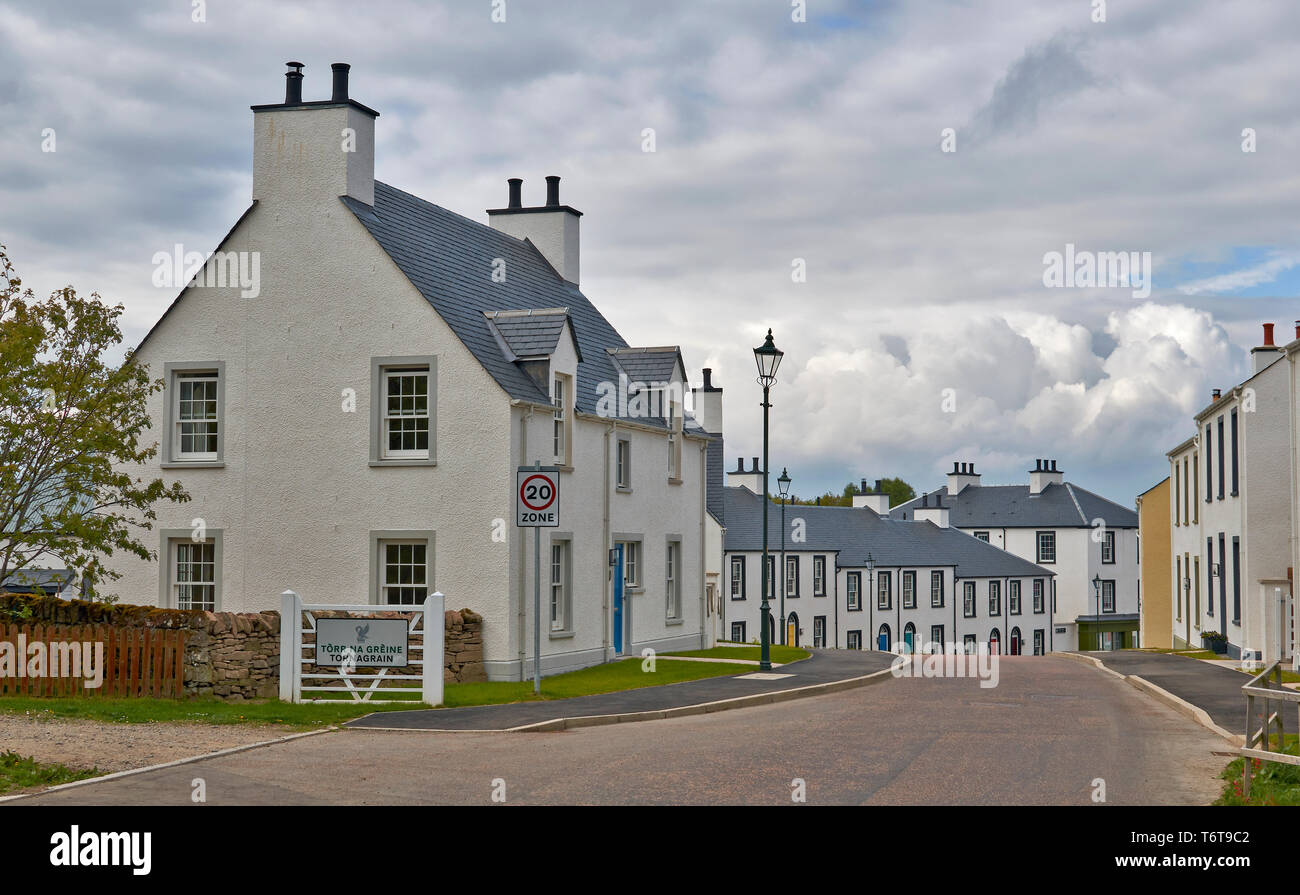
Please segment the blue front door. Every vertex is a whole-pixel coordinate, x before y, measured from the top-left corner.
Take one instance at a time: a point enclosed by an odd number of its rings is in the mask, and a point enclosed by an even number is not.
[[[620,655],[623,651],[623,591],[624,573],[623,569],[624,559],[624,544],[616,544],[614,549],[616,557],[614,572],[613,640],[616,652]]]

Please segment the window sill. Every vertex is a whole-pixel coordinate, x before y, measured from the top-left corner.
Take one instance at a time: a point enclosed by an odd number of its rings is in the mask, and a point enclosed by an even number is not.
[[[683,484],[683,480],[681,477],[677,477],[669,476],[667,480],[668,484],[673,485],[679,485]]]
[[[744,601],[747,599],[743,596],[733,596],[729,599],[734,602],[739,602]]]
[[[643,594],[644,592],[644,586],[639,586],[625,585],[624,590],[624,594],[629,596]]]
[[[437,461],[432,459],[427,460],[409,459],[384,459],[382,460],[370,460],[368,465],[372,468],[391,467],[432,467],[437,465]]]
[[[574,472],[575,466],[569,465],[556,461],[554,464],[555,469],[560,472],[569,473]]]
[[[666,618],[665,623],[668,626],[680,626],[684,624],[684,619],[680,618]]]
[[[223,460],[194,460],[190,461],[181,460],[177,461],[170,461],[160,464],[161,469],[203,468],[225,468],[226,464]]]
[[[575,636],[575,632],[571,630],[569,631],[555,631],[549,632],[549,637],[551,640],[570,639]]]
[[[633,492],[632,486],[617,485],[616,488],[616,492],[619,493],[629,494]]]

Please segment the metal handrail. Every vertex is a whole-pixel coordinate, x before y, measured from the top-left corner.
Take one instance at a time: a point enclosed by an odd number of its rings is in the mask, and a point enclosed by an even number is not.
[[[1238,752],[1244,757],[1243,780],[1243,796],[1249,798],[1253,774],[1252,759],[1256,758],[1277,763],[1300,765],[1300,755],[1285,755],[1285,728],[1281,706],[1273,710],[1272,702],[1300,704],[1300,693],[1283,687],[1281,662],[1279,658],[1241,687],[1247,701],[1245,742]],[[1278,751],[1271,751],[1269,741],[1274,727],[1276,728]],[[1263,712],[1257,715],[1255,711],[1255,698],[1264,699]],[[1263,749],[1254,748],[1257,743],[1262,743]]]

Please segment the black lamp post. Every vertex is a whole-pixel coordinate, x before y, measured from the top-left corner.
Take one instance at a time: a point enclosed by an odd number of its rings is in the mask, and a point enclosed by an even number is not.
[[[865,596],[860,593],[860,605],[863,600],[874,599],[872,595],[874,590],[874,575],[875,563],[872,553],[869,551],[866,563],[866,568],[868,572],[868,592]],[[874,603],[868,603],[869,624],[874,625]],[[869,635],[877,638],[877,647],[879,647],[878,629],[875,631],[868,631]],[[893,647],[892,636],[890,647]]]
[[[1101,649],[1100,626],[1101,622],[1100,599],[1102,581],[1098,573],[1093,580],[1096,603],[1096,622],[1097,626],[1095,630],[1096,646],[1097,651]]]
[[[775,347],[770,328],[764,343],[754,350],[758,371],[758,383],[763,387],[763,486],[762,490],[763,520],[762,596],[760,621],[761,639],[760,671],[770,671],[770,607],[768,599],[769,578],[768,523],[768,462],[770,387],[776,382],[776,373],[784,353]]]
[[[778,487],[782,502],[781,519],[781,544],[780,553],[781,575],[779,579],[781,583],[780,608],[781,640],[782,645],[788,645],[787,626],[787,619],[784,605],[786,593],[786,578],[788,574],[784,552],[785,536],[785,506],[791,481],[787,469],[783,468],[782,474],[778,479]]]

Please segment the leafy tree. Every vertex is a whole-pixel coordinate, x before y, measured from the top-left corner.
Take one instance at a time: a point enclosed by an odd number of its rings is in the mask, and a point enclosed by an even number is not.
[[[788,502],[806,505],[819,504],[825,506],[851,506],[853,497],[863,493],[858,483],[850,482],[838,493],[827,491],[819,496],[811,498],[800,498],[792,495]],[[901,478],[887,478],[881,480],[881,490],[890,497],[890,507],[896,506],[914,498],[916,494],[913,488]],[[779,503],[780,497],[773,498]]]
[[[178,482],[168,486],[160,478],[147,482],[125,470],[156,457],[157,443],[141,446],[140,437],[151,421],[145,407],[150,396],[163,388],[162,379],[151,381],[144,366],[134,363],[130,352],[121,364],[113,365],[105,357],[123,340],[118,320],[124,308],[104,304],[96,292],[84,299],[67,286],[39,303],[30,289],[23,290],[5,249],[0,245],[0,581],[35,562],[54,559],[81,574],[89,587],[121,575],[101,565],[101,558],[122,551],[149,560],[155,555],[140,539],[157,517],[152,505],[161,500],[178,502],[190,499]]]

